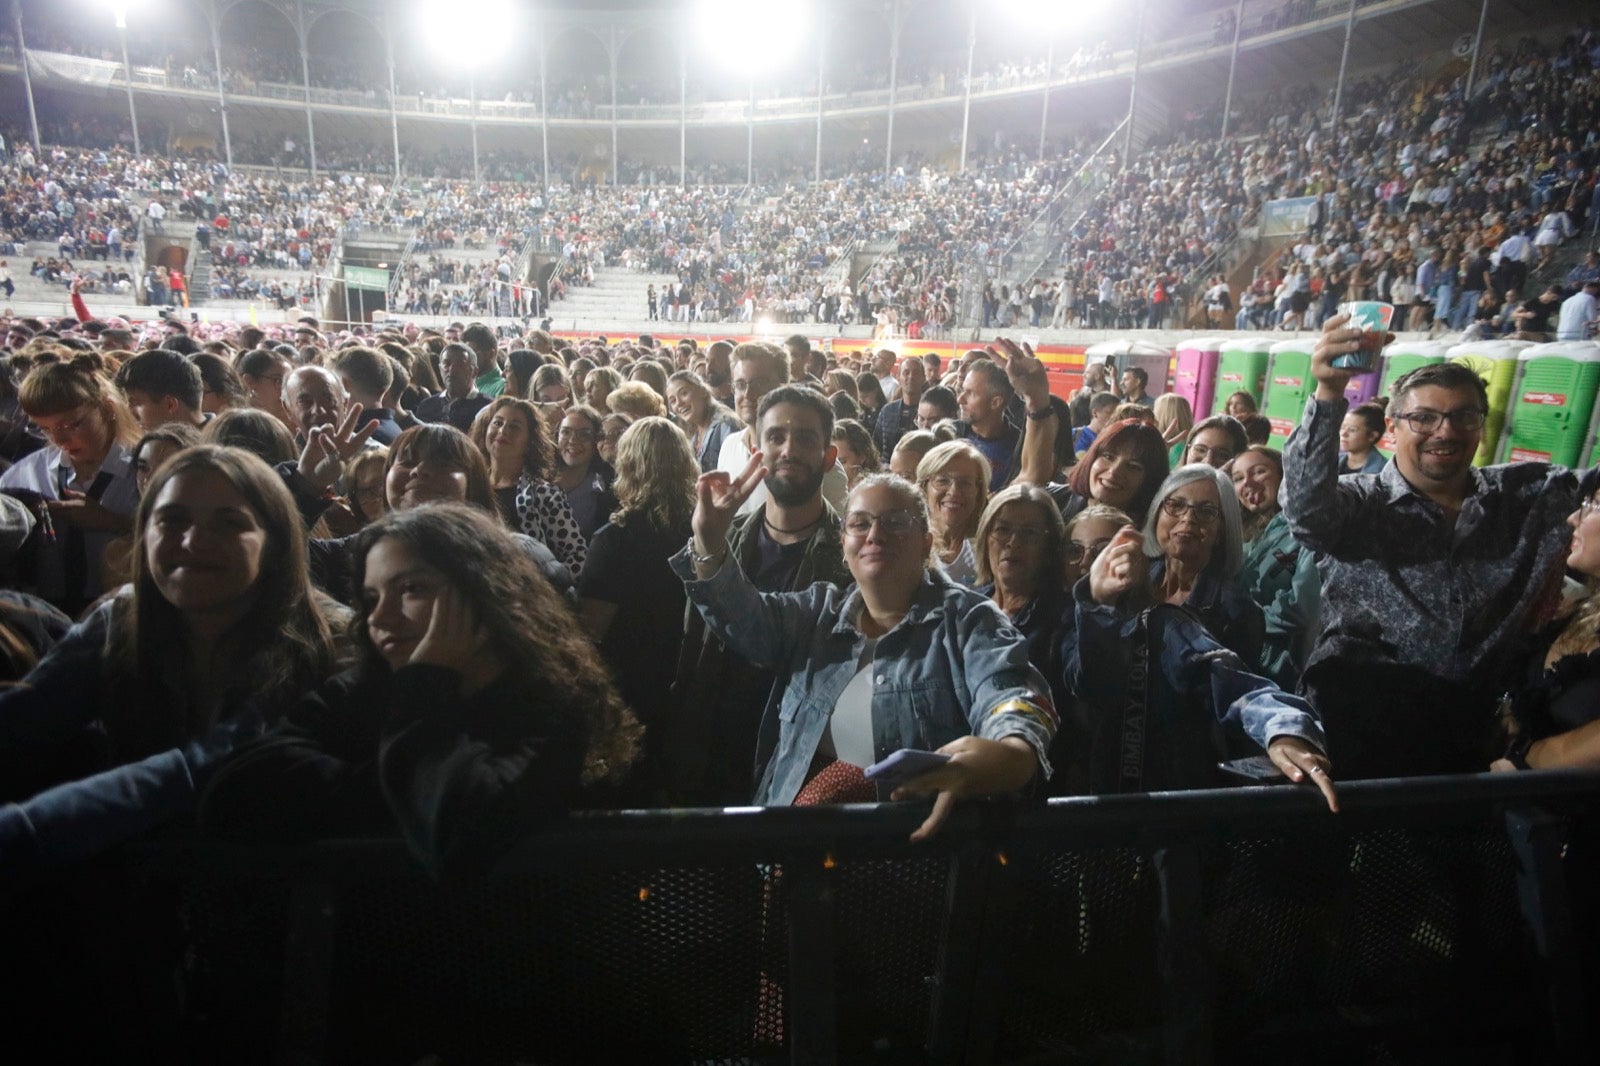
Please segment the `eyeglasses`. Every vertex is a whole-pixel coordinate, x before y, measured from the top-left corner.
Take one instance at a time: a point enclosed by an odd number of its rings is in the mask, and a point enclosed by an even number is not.
[[[1065,551],[1066,560],[1074,564],[1081,564],[1086,565],[1092,563],[1111,543],[1110,539],[1096,541],[1086,544],[1075,542],[1069,542]]]
[[[736,379],[732,381],[732,390],[736,395],[753,391],[764,394],[776,387],[775,383],[765,379],[744,380]]]
[[[1466,433],[1476,432],[1482,429],[1485,419],[1485,411],[1477,408],[1466,408],[1448,412],[1441,412],[1428,409],[1424,409],[1393,415],[1395,419],[1407,422],[1415,433],[1426,434],[1436,432],[1447,418],[1458,431]]]
[[[1219,506],[1209,503],[1195,503],[1170,495],[1161,504],[1162,511],[1174,520],[1182,520],[1185,515],[1191,515],[1196,523],[1202,525],[1210,525],[1220,521],[1222,511]]]
[[[1235,458],[1235,453],[1225,448],[1213,448],[1209,446],[1197,443],[1190,446],[1189,453],[1190,460],[1196,462],[1202,462],[1218,466],[1223,465]]]
[[[613,431],[608,431],[602,434],[600,439],[609,443],[617,443],[624,434],[626,430],[617,430]]]
[[[557,429],[556,440],[561,441],[592,442],[597,438],[595,432],[590,429],[572,429],[564,427]],[[621,433],[617,433],[618,439]]]
[[[958,487],[968,491],[976,492],[979,488],[981,483],[979,478],[970,476],[956,476],[941,474],[930,477],[928,484],[939,492],[947,492]]]
[[[1578,520],[1580,523],[1584,521],[1593,513],[1600,508],[1600,494],[1596,494],[1584,499],[1579,505],[1577,510]]]
[[[908,509],[899,509],[876,515],[865,511],[850,511],[843,520],[843,530],[847,535],[858,538],[867,536],[876,522],[884,534],[890,536],[900,536],[922,527],[923,519],[918,512]]]
[[[1012,540],[1022,544],[1037,544],[1047,536],[1047,530],[1038,526],[1015,526],[997,521],[989,528],[988,535],[990,539],[1000,542]]]

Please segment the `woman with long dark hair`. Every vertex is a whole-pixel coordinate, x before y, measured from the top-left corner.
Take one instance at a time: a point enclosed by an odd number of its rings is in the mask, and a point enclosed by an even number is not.
[[[276,734],[241,752],[220,771],[203,801],[202,826],[219,835],[280,841],[398,831],[416,857],[436,874],[486,868],[518,839],[580,802],[581,786],[620,782],[636,758],[641,731],[586,637],[572,626],[570,613],[504,528],[481,508],[439,504],[388,514],[356,536],[350,557],[361,600],[354,632],[361,663],[308,694]]]
[[[0,751],[4,751],[4,788],[13,800],[46,789],[19,807],[0,808],[0,851],[10,859],[28,848],[47,859],[79,858],[189,809],[196,789],[219,756],[276,721],[306,691],[333,672],[333,636],[307,579],[306,541],[295,505],[276,472],[251,454],[204,444],[176,454],[155,472],[136,512],[131,584],[102,603],[36,666],[23,685],[0,693]]]
[[[590,538],[605,523],[617,505],[612,490],[616,470],[598,453],[605,417],[598,411],[584,403],[573,407],[564,414],[556,433],[556,468],[552,480],[565,494],[574,518],[585,538]]]

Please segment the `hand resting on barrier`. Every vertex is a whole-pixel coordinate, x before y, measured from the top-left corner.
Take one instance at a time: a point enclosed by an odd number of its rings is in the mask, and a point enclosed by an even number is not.
[[[1035,751],[1027,741],[1017,736],[1007,736],[995,741],[967,735],[938,748],[939,753],[951,756],[950,762],[910,780],[895,790],[890,797],[894,802],[929,795],[935,795],[934,805],[927,818],[909,838],[914,844],[931,838],[946,822],[957,798],[1016,792],[1028,785],[1038,767]]]

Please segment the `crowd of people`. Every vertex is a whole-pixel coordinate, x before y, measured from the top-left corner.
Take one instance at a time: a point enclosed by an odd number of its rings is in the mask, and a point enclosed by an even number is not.
[[[81,298],[77,319],[3,322],[0,631],[14,688],[0,693],[0,851],[65,862],[138,835],[184,827],[230,839],[286,841],[363,832],[397,833],[433,871],[483,870],[517,838],[571,807],[820,803],[932,797],[918,840],[936,833],[955,802],[995,793],[1088,794],[1217,784],[1217,761],[1251,757],[1338,807],[1337,778],[1600,764],[1594,705],[1600,478],[1535,463],[1473,468],[1487,404],[1480,379],[1452,363],[1397,380],[1386,404],[1394,458],[1372,464],[1370,411],[1348,411],[1336,358],[1356,345],[1343,317],[1328,321],[1312,362],[1318,388],[1285,452],[1262,446],[1245,405],[1197,422],[1177,395],[1152,396],[1140,369],[1090,365],[1072,398],[1055,397],[1029,348],[1003,340],[949,362],[877,349],[835,354],[796,334],[777,344],[499,335],[481,323],[331,332],[310,316],[287,328],[98,320]],[[942,765],[890,786],[866,771],[902,747],[939,752]],[[1143,760],[1124,759],[1129,700],[1148,702]]]

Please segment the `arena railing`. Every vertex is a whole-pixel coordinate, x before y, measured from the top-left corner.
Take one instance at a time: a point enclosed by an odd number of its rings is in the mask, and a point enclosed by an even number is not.
[[[141,950],[140,959],[184,959],[189,987],[170,1025],[229,1061],[1439,1061],[1504,1051],[1528,1062],[1591,1062],[1582,956],[1573,920],[1593,931],[1600,895],[1569,890],[1568,841],[1592,842],[1600,815],[1600,772],[1547,772],[1347,783],[1332,815],[1314,790],[1282,787],[965,804],[932,843],[912,846],[906,839],[926,809],[909,805],[583,813],[557,822],[520,845],[490,876],[429,880],[396,842],[335,841],[297,850],[144,843],[121,855],[120,880],[108,882],[102,863],[93,887],[123,908],[145,909],[139,929],[172,929],[166,950]],[[126,920],[123,911],[61,906],[63,922]],[[29,937],[58,946],[92,939],[29,924]]]

